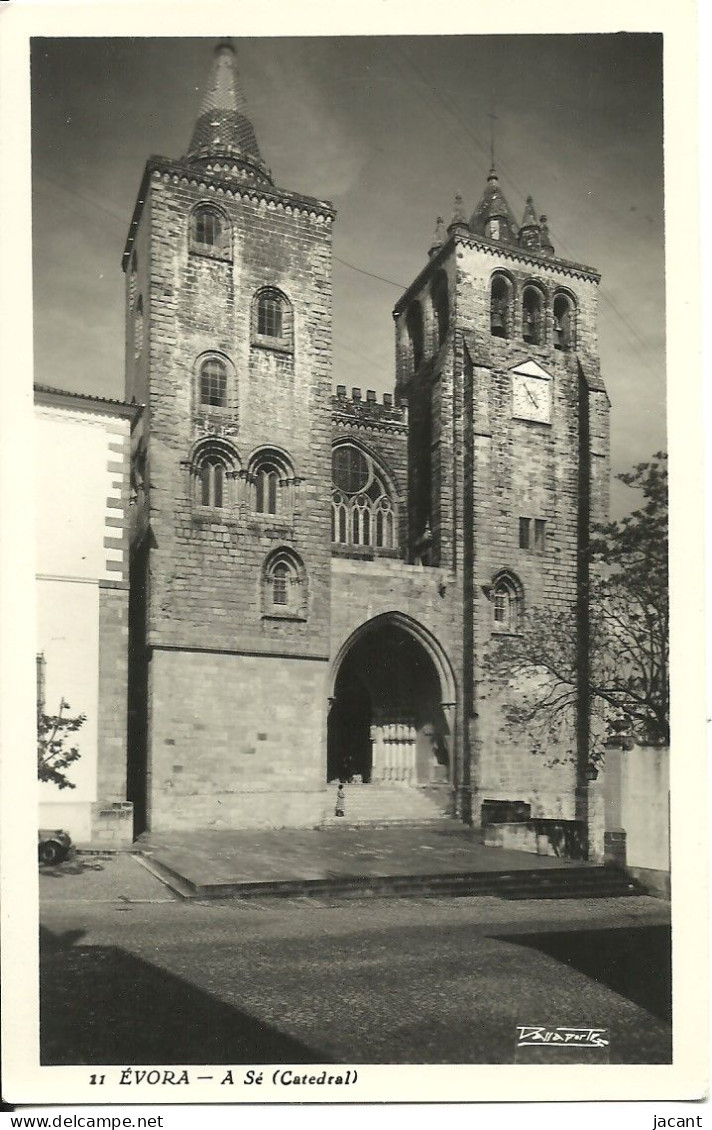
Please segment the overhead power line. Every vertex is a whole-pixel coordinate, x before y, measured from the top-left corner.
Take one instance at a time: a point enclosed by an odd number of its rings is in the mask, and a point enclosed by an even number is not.
[[[344,266],[358,273],[403,290],[407,289],[406,285],[373,273],[358,267],[335,255],[333,255],[334,260]]]

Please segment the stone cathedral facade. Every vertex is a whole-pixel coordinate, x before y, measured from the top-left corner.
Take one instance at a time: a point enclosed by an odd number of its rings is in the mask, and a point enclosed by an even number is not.
[[[571,609],[571,633],[586,651],[585,549],[591,524],[606,517],[609,469],[607,396],[600,376],[596,332],[598,273],[558,256],[530,200],[518,225],[491,169],[480,202],[469,219],[459,198],[448,227],[440,220],[422,269],[394,309],[397,364],[392,396],[332,387],[332,205],[278,188],[262,157],[241,90],[231,43],[217,46],[203,105],[186,155],[178,160],[153,157],[147,162],[126,246],[126,401],[144,405],[133,427],[128,787],[137,829],[318,825],[333,818],[336,780],[347,781],[347,817],[356,820],[416,820],[448,815],[477,823],[485,800],[524,801],[534,816],[575,819],[585,804],[585,724],[578,727],[578,760],[551,768],[502,727],[501,702],[482,693],[483,653],[496,632],[515,632],[527,607]]]

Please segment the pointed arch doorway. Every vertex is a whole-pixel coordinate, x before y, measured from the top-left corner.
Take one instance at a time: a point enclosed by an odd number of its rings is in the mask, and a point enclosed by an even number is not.
[[[333,663],[330,681],[327,758],[327,780],[360,781],[365,784],[416,786],[452,783],[454,744],[455,688],[450,664],[437,641],[419,624],[403,614],[393,612],[375,618],[358,628],[343,645]]]

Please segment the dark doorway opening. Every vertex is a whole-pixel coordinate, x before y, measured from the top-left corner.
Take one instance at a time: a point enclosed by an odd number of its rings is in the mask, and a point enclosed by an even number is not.
[[[442,707],[442,692],[438,675],[433,662],[423,645],[398,624],[381,622],[355,640],[339,668],[330,705],[328,727],[327,780],[359,780],[364,783],[404,785],[421,785],[448,782],[450,757],[448,729]]]
[[[328,780],[350,780],[359,775],[364,783],[370,782],[372,762],[371,743],[371,700],[365,685],[354,671],[352,664],[344,663],[338,677],[335,690],[335,699],[329,714],[328,733]]]

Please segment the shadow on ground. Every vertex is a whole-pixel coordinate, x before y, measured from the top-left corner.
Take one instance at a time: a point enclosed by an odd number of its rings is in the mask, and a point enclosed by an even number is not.
[[[104,871],[108,862],[113,858],[108,854],[103,856],[93,856],[87,857],[76,855],[71,855],[65,860],[56,864],[39,864],[39,871],[41,876],[56,879],[60,879],[85,873]]]
[[[672,1013],[671,968],[671,934],[669,926],[638,927],[513,935],[499,935],[500,940],[537,950],[571,967],[620,994],[662,1020],[670,1022]]]
[[[40,1016],[41,1060],[42,1065],[91,1064],[96,1063],[115,1064],[330,1063],[331,1057],[292,1038],[117,947],[78,946],[83,931],[72,931],[58,936],[41,927]]]

